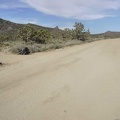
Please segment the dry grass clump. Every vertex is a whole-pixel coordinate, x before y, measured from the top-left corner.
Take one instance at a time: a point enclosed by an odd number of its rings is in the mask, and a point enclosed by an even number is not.
[[[19,41],[18,41],[11,43],[10,47],[10,51],[13,53],[17,54],[21,53],[18,51],[20,51],[26,47],[29,49],[30,53],[42,52],[45,51],[53,49],[58,49],[63,48],[67,46],[71,46],[76,45],[83,43],[82,41],[74,40],[70,40],[66,41],[61,41],[63,42],[59,41],[61,42],[56,41],[58,42],[52,41],[51,43],[43,44],[31,43],[27,43]]]

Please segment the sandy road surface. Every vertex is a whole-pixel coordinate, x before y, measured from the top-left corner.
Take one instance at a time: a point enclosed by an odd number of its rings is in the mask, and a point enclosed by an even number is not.
[[[19,61],[19,62],[10,66],[6,67],[0,71],[0,120],[120,120],[120,39],[113,40],[105,40],[82,45],[58,50],[49,52],[35,54],[28,56],[18,56],[18,58],[13,55],[10,59],[12,61]],[[0,59],[8,60],[9,62],[9,57],[5,59],[3,55]]]

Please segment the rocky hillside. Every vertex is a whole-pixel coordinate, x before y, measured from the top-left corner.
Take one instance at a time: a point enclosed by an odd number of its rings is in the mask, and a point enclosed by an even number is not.
[[[36,29],[44,29],[49,31],[50,32],[54,31],[56,28],[55,26],[55,28],[51,28],[37,25],[29,23],[27,24],[20,24],[16,23],[6,20],[5,20],[1,18],[0,19],[0,34],[7,32],[13,32],[13,33],[22,27],[24,27],[26,25],[30,26]],[[60,30],[59,27],[58,29]]]
[[[0,34],[3,33],[8,32],[12,32],[17,30],[23,26],[22,24],[19,24],[8,21],[0,18]]]

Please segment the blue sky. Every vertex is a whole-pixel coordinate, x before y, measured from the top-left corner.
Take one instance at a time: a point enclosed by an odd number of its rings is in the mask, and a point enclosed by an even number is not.
[[[72,28],[74,23],[77,21],[78,22],[82,22],[85,26],[86,29],[90,28],[91,33],[101,33],[109,30],[114,31],[120,31],[120,0],[0,0],[0,18],[6,19],[17,23],[21,23],[25,24],[28,23],[32,23],[37,24],[42,26],[53,27],[58,26],[62,29],[67,28]]]

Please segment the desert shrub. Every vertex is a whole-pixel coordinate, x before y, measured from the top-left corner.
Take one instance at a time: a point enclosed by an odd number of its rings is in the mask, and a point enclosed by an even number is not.
[[[25,45],[21,44],[14,44],[16,45],[12,45],[10,49],[11,52],[13,53],[20,54],[20,51],[22,51],[22,49],[26,47]]]
[[[66,42],[65,41],[64,46],[70,46],[77,45],[83,43],[82,41],[75,40],[71,40]]]
[[[2,33],[4,34],[0,34],[0,42],[9,41],[13,40],[12,39],[12,35],[9,33]]]
[[[24,27],[19,29],[18,33],[18,37],[22,40],[26,42],[26,43],[30,41],[33,41],[37,43],[43,44],[47,43],[47,41],[50,37],[50,33],[46,30],[38,30],[30,26],[27,25],[25,26]]]
[[[58,49],[64,47],[62,44],[58,43],[54,45],[54,49]]]
[[[48,45],[33,43],[35,44],[23,44],[18,42],[17,44],[13,44],[10,49],[11,52],[17,54],[25,54],[24,51],[25,48],[27,47],[29,49],[29,53],[33,53],[45,51],[52,48],[47,47],[49,48],[45,47]]]
[[[51,42],[44,44],[37,43],[34,41],[30,41],[26,43],[22,41],[18,41],[11,43],[10,50],[12,53],[19,54],[25,54],[23,51],[26,46],[29,50],[29,53],[33,53],[45,51],[53,49],[57,49],[67,47],[65,46],[70,46],[77,45],[83,43],[84,43],[84,42],[77,40],[66,40],[56,39],[58,40],[53,39],[52,41],[51,39]]]
[[[36,42],[36,43],[40,43],[43,44],[47,43],[49,38],[50,38],[50,33],[48,31],[44,30],[37,30],[35,35],[34,35],[32,40]]]

